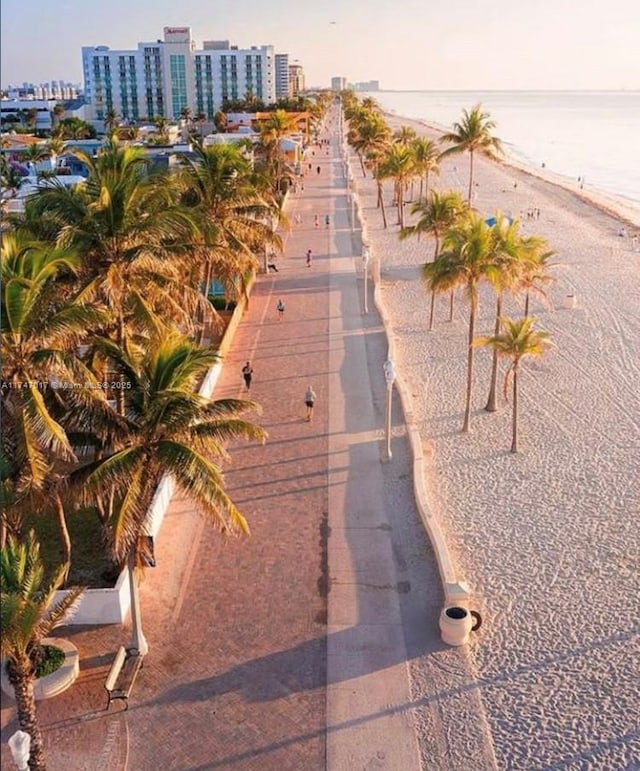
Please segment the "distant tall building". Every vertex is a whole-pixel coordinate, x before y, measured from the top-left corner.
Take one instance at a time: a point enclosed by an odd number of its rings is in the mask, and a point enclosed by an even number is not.
[[[305,89],[305,81],[303,67],[298,64],[290,64],[289,68],[290,96],[295,97]]]
[[[290,97],[290,87],[288,54],[275,54],[275,79],[276,97],[277,99]]]
[[[331,91],[341,91],[346,89],[346,84],[347,82],[345,77],[332,77],[331,82]]]
[[[192,115],[203,114],[210,121],[225,102],[254,97],[268,104],[276,100],[275,56],[273,46],[265,45],[242,49],[230,45],[228,40],[203,42],[203,49],[197,49],[189,27],[164,27],[164,40],[140,42],[136,50],[111,50],[108,46],[82,47],[83,68],[88,119],[101,123],[111,110],[121,118],[134,121],[159,116],[169,119],[178,119],[185,108],[190,108]]]
[[[380,90],[379,80],[371,80],[369,81],[361,82],[357,82],[353,84],[349,84],[349,87],[356,91],[376,91]]]
[[[40,100],[57,99],[61,101],[65,100],[69,100],[77,98],[80,88],[79,84],[55,80],[51,80],[53,81],[41,83],[37,85],[32,83],[24,83],[20,86],[9,85],[6,90],[8,98],[15,99],[35,99]]]

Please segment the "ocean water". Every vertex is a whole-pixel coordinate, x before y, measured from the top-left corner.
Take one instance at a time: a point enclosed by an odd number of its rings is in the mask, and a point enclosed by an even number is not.
[[[615,195],[640,205],[640,91],[599,92],[499,91],[476,92],[460,91],[381,91],[370,94],[384,108],[405,117],[424,120],[447,128],[460,119],[463,109],[469,109],[479,102],[496,123],[494,134],[502,140],[507,154],[530,166],[540,168],[544,162],[546,170],[560,174],[577,182],[578,176],[584,181],[585,189],[592,189]]]

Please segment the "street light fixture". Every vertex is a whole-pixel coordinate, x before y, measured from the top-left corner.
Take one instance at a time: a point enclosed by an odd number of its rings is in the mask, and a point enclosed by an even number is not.
[[[391,418],[392,396],[392,391],[396,376],[393,360],[389,357],[383,366],[385,379],[387,386],[386,433],[386,459],[390,461],[392,457],[391,444]]]
[[[29,766],[31,738],[30,734],[19,729],[9,738],[8,743],[13,759],[16,764],[19,771],[29,771]]]
[[[368,312],[368,273],[370,258],[370,253],[368,244],[363,243],[362,252],[362,257],[364,268],[364,311],[366,315]]]

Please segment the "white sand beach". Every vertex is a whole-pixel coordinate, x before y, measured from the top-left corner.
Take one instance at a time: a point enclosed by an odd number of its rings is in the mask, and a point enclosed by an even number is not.
[[[525,171],[477,157],[474,207],[489,216],[498,210],[516,217],[530,208],[540,209],[539,220],[521,219],[523,233],[543,235],[557,254],[556,282],[549,288],[550,306],[534,300],[533,311],[541,327],[549,331],[555,347],[543,359],[525,364],[520,393],[520,453],[510,454],[510,405],[502,403],[497,414],[484,412],[489,383],[490,353],[479,348],[476,355],[472,432],[461,434],[466,364],[467,305],[461,293],[457,296],[454,322],[447,322],[447,299],[438,299],[435,330],[428,333],[428,297],[420,277],[420,266],[433,257],[431,238],[399,240],[393,207],[388,206],[389,229],[384,231],[370,174],[364,180],[354,155],[351,164],[372,250],[381,263],[382,298],[392,320],[397,369],[409,387],[428,459],[428,490],[461,574],[473,588],[475,606],[483,612],[484,626],[471,642],[470,654],[500,769],[640,769],[640,309],[640,252],[632,252],[631,238],[618,236],[622,221],[640,223],[640,212],[624,209],[615,217],[569,191]],[[436,188],[467,191],[469,159],[467,154],[446,158]],[[482,291],[477,335],[493,333],[494,296],[487,287]],[[420,133],[436,135],[420,122],[387,115],[390,126],[411,125]],[[507,315],[520,316],[522,303],[510,298],[505,309]],[[567,295],[574,295],[576,307],[568,308]],[[385,202],[391,199],[390,182],[385,190]],[[615,202],[598,201],[598,205],[615,206]]]

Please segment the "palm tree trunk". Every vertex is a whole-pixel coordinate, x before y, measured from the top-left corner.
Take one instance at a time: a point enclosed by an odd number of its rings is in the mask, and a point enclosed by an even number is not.
[[[468,203],[471,207],[472,194],[473,176],[473,158],[474,160],[473,150],[470,150],[470,173],[469,180],[468,199]]]
[[[453,320],[454,304],[454,295],[455,289],[452,288],[450,292],[449,314],[448,322],[452,322]]]
[[[430,307],[429,324],[429,331],[433,330],[434,315],[435,299],[436,293],[432,288],[431,293]]]
[[[529,316],[529,305],[530,295],[529,290],[527,290],[525,296],[525,301],[524,314],[525,318]]]
[[[477,301],[475,295],[475,288],[471,286],[470,299],[470,306],[467,361],[467,378],[465,404],[465,411],[462,432],[469,432],[471,420],[471,404],[473,375],[473,359],[474,351],[473,344],[475,329],[475,322]]]
[[[420,201],[423,200],[423,193],[424,185],[424,181],[421,177],[420,181],[420,185],[419,198]],[[426,195],[424,198],[425,198],[426,201]]]
[[[425,202],[427,201],[429,188],[429,171],[428,168],[425,174],[425,187],[424,198]]]
[[[141,656],[145,656],[148,652],[149,648],[142,627],[138,578],[135,565],[135,551],[128,560],[128,569],[131,611],[132,633],[132,640],[131,647],[136,650]]]
[[[518,428],[518,388],[517,384],[518,370],[517,364],[515,364],[513,370],[513,401],[512,424],[512,439],[511,452],[515,454],[518,450],[517,432]]]
[[[360,163],[364,179],[365,177],[366,179],[366,170],[364,164],[363,158],[360,152],[357,152]]]
[[[65,582],[68,575],[71,559],[71,542],[67,524],[63,501],[59,493],[56,492],[54,501],[59,530],[60,542],[63,560],[66,565]]]
[[[381,181],[377,180],[378,194],[378,200],[381,210],[383,221],[383,225],[384,229],[387,229],[387,222],[385,209],[384,204],[384,199]]]
[[[208,260],[205,272],[205,279],[204,296],[208,301],[209,289],[211,281],[213,268],[211,260]],[[205,325],[204,310],[199,310],[198,315],[198,321],[200,325],[198,332],[197,343],[202,346],[205,332]]]
[[[495,412],[497,409],[497,397],[496,399],[497,385],[498,355],[497,349],[493,349],[490,385],[488,399],[485,410],[489,412]],[[500,334],[500,319],[502,315],[502,292],[498,291],[496,297],[496,316],[494,330],[494,335]]]
[[[8,673],[10,682],[14,690],[18,719],[20,728],[31,736],[29,768],[32,771],[46,771],[46,764],[43,747],[43,738],[38,719],[34,688],[33,675],[13,666]]]

